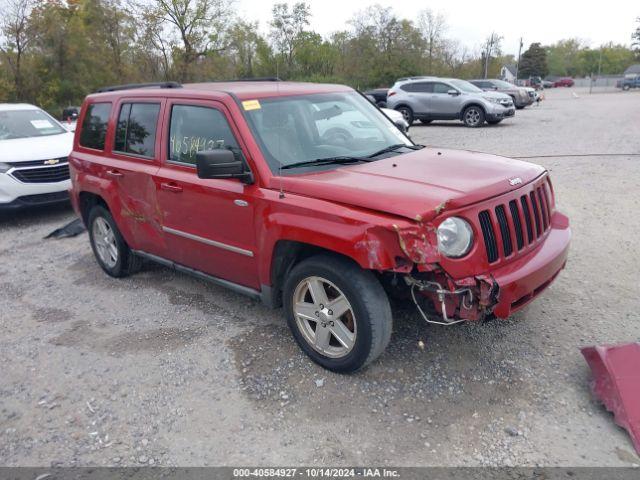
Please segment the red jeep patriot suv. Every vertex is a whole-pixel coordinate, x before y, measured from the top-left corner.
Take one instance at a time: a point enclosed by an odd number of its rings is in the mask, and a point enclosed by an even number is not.
[[[345,86],[270,81],[182,84],[170,83],[111,87],[88,96],[83,104],[70,160],[73,205],[88,228],[92,249],[101,268],[110,276],[121,277],[135,272],[144,258],[228,287],[275,307],[283,305],[291,331],[302,349],[318,364],[337,372],[354,372],[382,354],[391,337],[392,323],[389,294],[413,303],[426,321],[443,324],[479,320],[487,316],[507,317],[527,305],[553,281],[565,264],[571,235],[567,217],[556,210],[553,189],[546,169],[533,164],[480,153],[421,147],[415,144],[361,94]]]

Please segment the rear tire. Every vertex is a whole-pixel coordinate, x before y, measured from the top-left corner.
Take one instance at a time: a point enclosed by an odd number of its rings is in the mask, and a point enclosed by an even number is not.
[[[476,105],[471,105],[464,110],[462,116],[462,120],[466,127],[475,128],[481,127],[485,120],[485,115],[484,110],[480,107]]]
[[[125,277],[138,271],[142,264],[142,259],[134,254],[129,247],[122,236],[112,216],[108,210],[101,206],[94,206],[89,214],[87,224],[91,246],[97,261],[101,268],[109,275],[113,277]]]
[[[413,110],[410,107],[406,106],[401,106],[396,108],[396,110],[400,112],[405,120],[409,125],[410,127],[413,123],[415,118]]]
[[[352,373],[364,367],[379,357],[389,343],[392,327],[392,316],[388,298],[381,284],[371,271],[365,270],[350,260],[327,254],[322,254],[304,260],[294,267],[284,283],[283,300],[288,324],[298,345],[312,360],[326,369],[341,373]]]

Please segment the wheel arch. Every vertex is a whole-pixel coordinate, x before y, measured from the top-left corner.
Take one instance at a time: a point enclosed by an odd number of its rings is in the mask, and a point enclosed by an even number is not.
[[[356,260],[348,255],[325,247],[295,240],[277,240],[272,253],[270,269],[270,286],[263,286],[263,290],[267,289],[269,293],[269,299],[268,303],[275,308],[282,306],[282,300],[283,288],[286,278],[293,267],[306,259],[319,254],[327,254],[344,259],[360,266]]]
[[[87,191],[81,191],[78,196],[79,202],[78,204],[81,218],[86,227],[87,225],[89,214],[92,208],[99,205],[102,206],[110,212],[111,210],[105,199],[101,196],[95,193]]]
[[[486,116],[487,111],[485,107],[482,103],[475,101],[470,101],[470,102],[464,105],[463,106],[459,114],[459,119],[462,120],[463,118],[464,112],[470,107],[475,106],[480,108]]]

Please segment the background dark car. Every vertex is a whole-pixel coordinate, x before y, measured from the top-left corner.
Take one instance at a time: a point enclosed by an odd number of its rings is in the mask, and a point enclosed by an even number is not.
[[[373,97],[377,106],[381,108],[386,107],[387,103],[387,98],[388,88],[379,88],[370,90],[364,92],[365,95]]]
[[[79,116],[80,108],[79,106],[69,106],[65,108],[64,107],[62,114],[62,120],[65,121],[75,120]]]
[[[554,87],[570,87],[574,86],[574,82],[575,83],[573,79],[569,77],[559,77],[554,83]]]

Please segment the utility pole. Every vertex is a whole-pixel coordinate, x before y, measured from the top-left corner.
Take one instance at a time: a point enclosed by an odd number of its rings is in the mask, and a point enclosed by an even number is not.
[[[521,36],[519,46],[518,57],[516,65],[516,71],[515,75],[516,85],[518,84],[519,62],[520,63],[521,56],[521,52],[523,45],[523,40]]]
[[[600,47],[599,59],[598,72],[598,77],[600,77],[601,73],[601,68],[603,49],[602,44]]]

